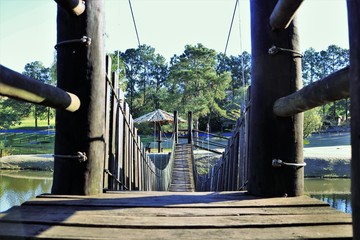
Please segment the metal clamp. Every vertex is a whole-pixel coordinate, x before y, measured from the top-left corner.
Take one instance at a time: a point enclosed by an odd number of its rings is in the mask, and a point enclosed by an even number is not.
[[[305,167],[306,165],[305,161],[304,163],[291,163],[285,162],[279,159],[273,159],[272,162],[272,166],[275,167],[281,167],[285,165],[286,166],[302,167]]]
[[[84,43],[86,47],[90,46],[91,44],[91,38],[86,36],[84,36],[80,39],[76,39],[63,41],[58,43],[55,45],[55,49],[58,49],[58,47],[70,44],[79,43]]]
[[[85,152],[81,153],[83,152],[77,152],[77,155],[52,155],[53,157],[67,159],[77,159],[80,161],[78,162],[83,162],[87,161],[87,157]]]
[[[303,56],[300,52],[290,49],[281,48],[274,45],[270,48],[269,48],[268,52],[270,55],[274,55],[280,52],[288,52],[298,55],[298,57],[302,58]]]

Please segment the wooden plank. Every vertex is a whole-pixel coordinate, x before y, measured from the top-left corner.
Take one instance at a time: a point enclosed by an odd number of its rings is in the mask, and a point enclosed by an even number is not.
[[[180,207],[164,207],[160,208],[154,207],[138,207],[134,208],[130,207],[117,207],[95,206],[90,207],[78,205],[76,206],[68,205],[70,206],[62,206],[56,205],[56,208],[52,205],[24,205],[13,208],[4,213],[0,213],[0,218],[1,218],[10,214],[16,214],[21,211],[23,215],[35,215],[39,213],[45,214],[54,214],[64,216],[68,216],[72,214],[81,215],[99,215],[104,216],[108,215],[117,216],[127,216],[140,217],[144,216],[149,217],[198,217],[225,216],[233,216],[256,215],[260,216],[265,215],[294,215],[312,215],[310,214],[319,215],[329,215],[337,213],[343,215],[346,213],[341,213],[337,210],[328,206],[312,207],[267,207],[262,208],[256,207],[211,208],[197,207],[188,208]]]
[[[283,227],[295,225],[298,226],[325,225],[351,224],[351,216],[347,214],[328,214],[325,218],[321,215],[310,214],[306,215],[280,215],[264,215],[260,216],[254,215],[226,216],[207,216],[201,217],[197,216],[187,217],[163,217],[133,216],[122,216],[106,215],[108,216],[91,214],[87,215],[80,215],[75,213],[65,214],[49,214],[42,211],[32,215],[26,214],[22,211],[13,211],[6,215],[1,217],[1,221],[8,222],[14,222],[44,224],[57,225],[59,222],[62,225],[88,227],[109,227],[128,228],[132,227],[143,228],[228,228],[270,227]]]
[[[241,192],[209,193],[203,193],[193,192],[189,193],[181,192],[143,192],[139,193],[135,192],[121,192],[114,194],[109,193],[90,196],[66,196],[44,195],[38,198],[26,202],[25,205],[56,205],[63,206],[67,205],[82,206],[120,206],[155,207],[239,207],[256,207],[295,206],[329,206],[325,203],[305,196],[288,198],[277,198],[261,199],[251,196],[246,195]]]
[[[275,239],[320,238],[325,239],[352,238],[351,215],[339,212],[318,200],[305,197],[261,199],[247,195],[243,192],[224,192],[220,193],[206,192],[113,192],[94,196],[66,196],[44,195],[25,203],[20,207],[15,207],[0,215],[0,239],[13,237],[22,238],[90,239],[114,239],[120,236],[126,239],[231,239]]]
[[[15,236],[22,238],[31,238],[35,237],[39,238],[74,239],[116,239],[121,236],[125,239],[210,239],[255,239],[289,239],[316,239],[352,239],[351,226],[347,225],[315,226],[292,227],[276,228],[249,228],[200,229],[144,229],[122,228],[103,228],[81,227],[54,226],[48,225],[24,224],[18,224],[2,223],[0,226],[0,236],[6,237]]]

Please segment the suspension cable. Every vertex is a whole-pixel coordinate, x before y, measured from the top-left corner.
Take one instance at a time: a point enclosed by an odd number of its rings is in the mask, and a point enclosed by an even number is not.
[[[241,65],[242,69],[241,73],[242,75],[243,93],[243,98],[241,106],[241,113],[245,114],[246,110],[245,104],[246,98],[245,81],[245,70],[244,57],[242,37],[242,30],[241,25],[242,25],[240,9],[240,3],[241,2],[237,1],[239,10],[238,12],[239,20],[239,39],[241,58]]]
[[[233,13],[231,22],[229,30],[227,39],[225,48],[224,52],[225,56],[227,51],[229,41],[231,34],[233,24],[235,16],[236,11],[238,4],[238,0],[236,0],[236,3],[235,4]]]
[[[136,35],[138,44],[138,46],[141,46],[139,35],[135,19],[134,12],[132,7],[131,0],[128,0],[131,13],[133,22]]]

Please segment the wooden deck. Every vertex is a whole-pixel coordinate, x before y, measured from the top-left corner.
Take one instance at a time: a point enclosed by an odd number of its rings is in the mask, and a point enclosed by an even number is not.
[[[174,166],[172,174],[172,180],[169,191],[174,192],[192,192],[195,190],[193,176],[193,171],[191,155],[192,153],[192,148],[191,144],[177,144],[175,151],[175,155]]]
[[[340,239],[352,239],[351,215],[339,212],[320,201],[308,197],[260,199],[250,196],[243,192],[204,193],[190,192],[114,192],[93,196],[65,196],[43,195],[27,202],[19,207],[15,207],[0,215],[0,239],[22,238],[75,239],[255,239]]]

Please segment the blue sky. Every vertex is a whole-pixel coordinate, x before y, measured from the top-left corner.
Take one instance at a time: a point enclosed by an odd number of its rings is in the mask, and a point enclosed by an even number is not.
[[[153,46],[157,52],[169,60],[175,54],[182,54],[185,44],[192,44],[203,43],[206,47],[214,49],[218,52],[224,52],[227,36],[234,6],[236,0],[132,0],[132,4],[135,15],[141,43]],[[0,0],[0,63],[19,72],[23,71],[25,64],[37,60],[43,62],[45,66],[50,66],[54,58],[54,46],[56,42],[56,2],[49,0]],[[310,47],[320,50],[326,49],[330,44],[335,44],[348,49],[348,41],[346,0],[308,0],[303,3],[299,10],[298,14],[301,50],[303,51]],[[134,48],[138,45],[127,0],[105,0],[106,22],[106,31],[107,35],[106,44],[107,51],[111,52],[117,49],[124,51],[128,48]],[[228,55],[237,55],[243,51],[251,51],[250,40],[250,25],[249,0],[240,0],[240,11],[236,15],[232,33],[227,52]]]

